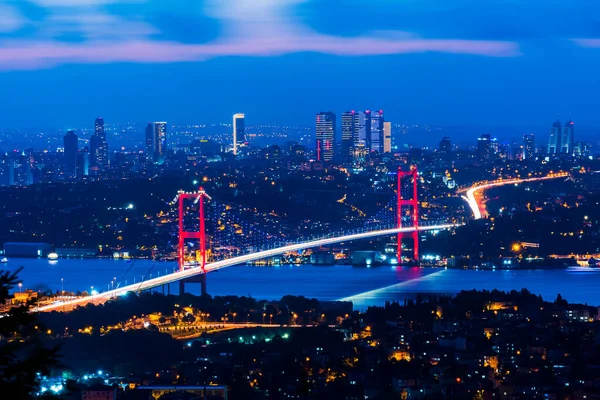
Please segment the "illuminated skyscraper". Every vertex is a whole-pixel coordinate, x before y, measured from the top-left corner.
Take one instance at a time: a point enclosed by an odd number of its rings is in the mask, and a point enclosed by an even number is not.
[[[154,143],[154,160],[156,163],[163,164],[166,154],[167,146],[167,122],[154,122],[154,133],[153,137]]]
[[[353,154],[354,154],[355,142],[354,138],[355,132],[355,111],[347,111],[342,114],[341,129],[342,129],[341,134],[341,153],[343,161],[352,160]]]
[[[384,131],[384,119],[383,110],[371,114],[371,123],[369,145],[369,152],[377,152],[381,153],[383,151]]]
[[[152,164],[154,161],[154,129],[153,124],[149,122],[145,130],[145,158],[147,164]]]
[[[384,123],[383,132],[384,136],[383,141],[383,152],[386,153],[391,153],[392,149],[391,141],[392,137],[392,129],[391,122],[387,121],[385,122]]]
[[[316,143],[317,161],[330,161],[333,159],[334,151],[334,143],[336,123],[336,115],[332,112],[322,112],[316,115]]]
[[[561,147],[561,140],[562,136],[561,131],[561,124],[558,120],[553,123],[550,134],[548,145],[548,154],[559,154]]]
[[[561,143],[561,153],[571,155],[574,153],[574,122],[570,120],[565,124],[563,129]]]
[[[14,180],[13,165],[12,161],[6,153],[0,157],[0,186],[9,186],[13,185]]]
[[[78,138],[76,134],[72,131],[68,131],[63,139],[64,149],[64,169],[66,174],[72,177],[76,175],[76,170],[78,147]]]
[[[109,162],[108,147],[105,130],[104,129],[104,122],[102,118],[97,118],[95,121],[94,132],[90,140],[90,169],[95,172],[103,170],[108,166]]]
[[[534,135],[532,134],[526,134],[524,135],[523,136],[523,151],[522,155],[524,160],[527,159],[533,158],[535,151],[535,146]]]
[[[238,147],[245,143],[245,114],[241,113],[238,113],[233,115],[233,153],[237,155]]]
[[[371,133],[371,113],[368,109],[367,111],[361,111],[355,114],[355,132],[354,137],[355,141],[354,146],[357,147],[362,144],[368,151],[370,147],[369,148],[369,144]]]
[[[491,138],[489,134],[483,134],[478,138],[477,149],[478,160],[490,160],[492,153]]]

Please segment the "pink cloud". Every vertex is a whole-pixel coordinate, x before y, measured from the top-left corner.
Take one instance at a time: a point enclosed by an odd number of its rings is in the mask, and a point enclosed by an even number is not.
[[[151,40],[153,27],[131,20],[119,20],[117,16],[68,11],[47,22],[46,36],[40,38],[0,44],[0,69],[38,68],[67,63],[93,63],[134,62],[145,63],[199,61],[222,56],[272,56],[304,52],[312,52],[342,56],[365,56],[433,52],[439,52],[499,57],[515,56],[520,54],[518,44],[513,42],[445,39],[423,39],[403,31],[374,32],[367,35],[351,38],[322,34],[309,28],[293,16],[291,6],[306,0],[211,0],[204,12],[220,20],[223,30],[223,36],[215,41],[204,44],[189,44]],[[74,29],[91,39],[84,43],[66,43],[53,40],[54,32],[70,32]],[[36,0],[46,5],[67,6],[77,4],[108,3],[114,0]]]
[[[577,39],[573,39],[572,41],[578,45],[582,47],[596,48],[600,48],[600,39],[586,38],[579,38]]]
[[[53,41],[27,42],[12,42],[0,47],[0,69],[36,68],[66,63],[157,62],[171,62],[200,61],[221,56],[271,56],[302,52],[313,52],[343,56],[364,56],[401,54],[421,52],[440,52],[502,57],[519,55],[518,45],[508,42],[456,40],[432,40],[418,39],[398,40],[380,39],[367,37],[347,38],[319,35],[281,38],[273,37],[261,37],[244,40],[223,40],[205,44],[185,44],[173,42],[142,40],[115,42],[90,42],[82,44],[70,44]]]

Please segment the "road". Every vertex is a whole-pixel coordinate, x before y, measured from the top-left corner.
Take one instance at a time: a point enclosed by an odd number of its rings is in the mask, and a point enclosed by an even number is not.
[[[542,177],[520,178],[494,181],[463,190],[467,195],[462,197],[468,204],[472,211],[474,219],[480,219],[487,215],[487,212],[483,203],[483,192],[489,188],[512,184],[517,184],[536,181],[554,179],[567,177],[569,173],[557,173]]]
[[[301,243],[292,244],[273,249],[258,252],[211,263],[206,265],[206,271],[210,272],[229,267],[290,252],[343,242],[370,238],[379,236],[392,235],[403,232],[412,232],[415,228],[407,227],[372,231],[335,237],[319,239]],[[199,268],[190,268],[167,275],[147,280],[143,282],[116,288],[116,289],[93,295],[39,307],[34,310],[41,312],[58,311],[69,311],[79,306],[84,306],[90,303],[95,304],[100,304],[117,297],[125,295],[129,292],[134,292],[152,289],[198,275],[202,273]],[[451,229],[457,224],[441,224],[437,225],[419,227],[420,231]]]

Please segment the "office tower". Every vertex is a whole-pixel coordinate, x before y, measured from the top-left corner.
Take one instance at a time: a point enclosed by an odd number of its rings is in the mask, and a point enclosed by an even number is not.
[[[163,164],[166,154],[167,146],[167,122],[154,122],[154,133],[153,137],[154,153],[153,151],[155,163]]]
[[[524,135],[523,136],[523,146],[522,157],[524,160],[529,159],[534,157],[535,152],[535,148],[534,135],[532,134],[526,134]]]
[[[238,113],[233,115],[233,152],[236,156],[239,147],[245,143],[245,114],[241,113]]]
[[[348,160],[352,160],[354,152],[355,146],[355,142],[354,138],[355,132],[355,111],[342,112],[341,130],[341,152],[342,160],[346,161]]]
[[[369,145],[369,152],[377,152],[381,153],[383,150],[383,146],[384,132],[383,134],[384,126],[384,119],[383,110],[371,114],[371,124]]]
[[[561,131],[561,124],[559,120],[553,123],[550,134],[548,145],[548,154],[552,155],[559,154],[561,147],[561,140],[562,136]]]
[[[582,157],[586,157],[590,156],[591,148],[591,147],[590,143],[584,142],[577,142],[574,147],[573,150],[574,155],[580,156]]]
[[[102,118],[97,118],[95,121],[94,133],[90,139],[90,170],[97,171],[104,170],[108,165],[108,146],[106,138],[106,134],[104,128],[104,122]]]
[[[154,129],[153,124],[149,122],[145,130],[145,160],[147,164],[152,164],[154,161]]]
[[[498,138],[491,138],[490,141],[490,158],[496,158],[500,152],[500,144],[497,139]]]
[[[71,176],[75,176],[76,170],[76,160],[78,149],[78,138],[76,134],[72,131],[68,131],[63,139],[64,149],[64,168],[65,174]]]
[[[572,155],[574,151],[574,122],[570,120],[565,124],[563,129],[561,142],[560,153],[565,154]]]
[[[6,153],[0,158],[0,186],[12,186],[14,181],[14,176],[13,172],[12,161]]]
[[[439,152],[447,154],[451,152],[451,141],[450,137],[443,137],[439,144]]]
[[[369,143],[371,132],[371,113],[368,109],[367,111],[361,111],[355,114],[355,133],[354,137],[355,141],[354,146],[356,147],[362,144],[368,151],[370,147],[370,143]]]
[[[81,178],[81,177],[89,175],[89,154],[85,148],[76,154],[76,170],[75,174],[77,178]]]
[[[33,183],[32,180],[31,168],[29,160],[23,151],[19,156],[15,157],[13,161],[14,185],[21,186],[26,186]]]
[[[392,135],[392,127],[391,122],[387,121],[383,123],[385,124],[384,125],[383,132],[384,130],[383,147],[383,152],[386,153],[391,153],[392,149],[392,143],[391,145]]]
[[[477,149],[477,155],[479,160],[490,160],[492,152],[491,145],[491,138],[489,134],[483,134],[478,138]]]
[[[317,161],[330,161],[333,159],[334,149],[334,144],[336,121],[336,115],[332,112],[322,112],[316,115],[316,141]]]

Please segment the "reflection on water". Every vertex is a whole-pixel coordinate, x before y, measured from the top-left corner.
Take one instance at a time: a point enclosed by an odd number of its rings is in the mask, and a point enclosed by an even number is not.
[[[600,269],[572,268],[565,270],[462,270],[408,267],[378,267],[326,266],[301,265],[297,266],[262,267],[238,266],[210,273],[208,277],[208,292],[213,295],[249,295],[258,299],[278,299],[287,294],[300,295],[326,300],[352,300],[357,308],[362,309],[370,305],[380,305],[388,301],[402,301],[406,298],[413,298],[418,293],[438,293],[453,294],[463,290],[480,289],[519,290],[525,287],[551,301],[560,293],[567,301],[600,305]],[[94,289],[104,291],[115,285],[129,284],[170,272],[176,267],[175,263],[140,260],[129,263],[124,261],[96,259],[88,260],[61,259],[52,264],[42,259],[11,259],[8,264],[3,264],[1,268],[13,270],[20,266],[26,267],[20,275],[23,281],[23,288],[59,291],[64,283],[64,290],[73,291]],[[200,293],[199,284],[188,284],[186,291]],[[178,285],[171,286],[171,293],[176,293]]]

